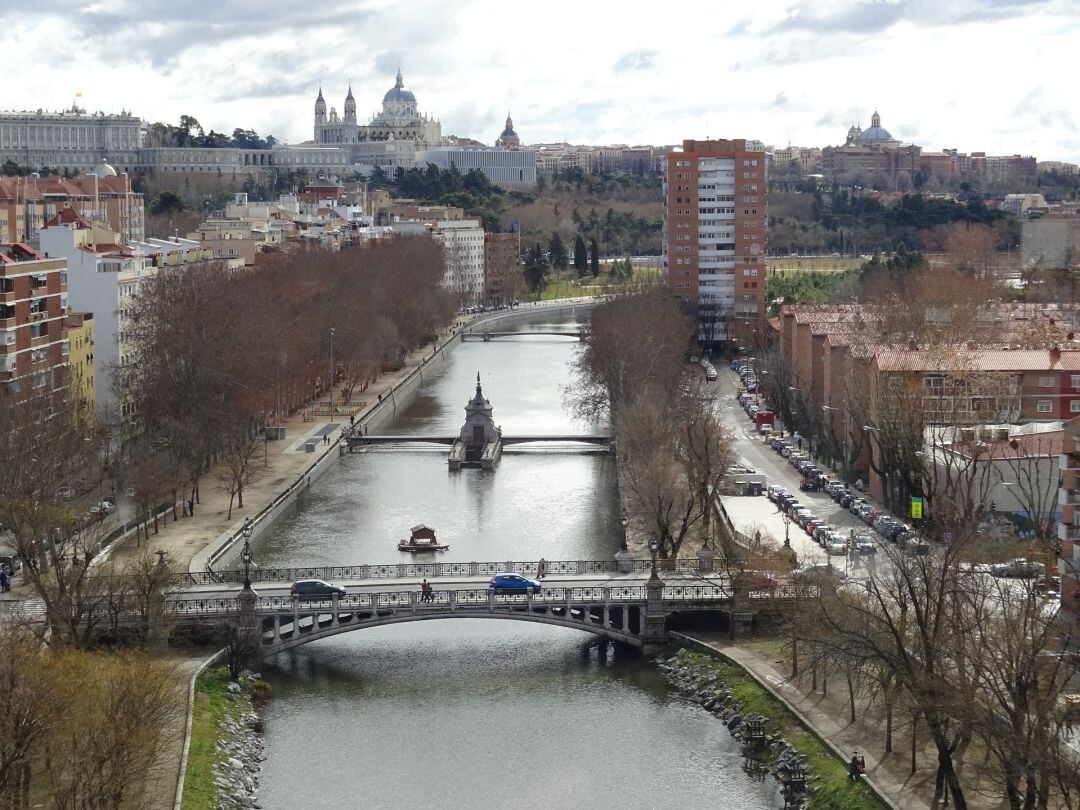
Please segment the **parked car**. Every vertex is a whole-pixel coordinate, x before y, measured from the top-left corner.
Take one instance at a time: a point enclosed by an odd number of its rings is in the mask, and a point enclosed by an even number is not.
[[[826,544],[825,549],[828,555],[833,556],[845,556],[847,553],[847,543],[838,538],[831,538]]]
[[[990,571],[994,577],[1016,577],[1025,578],[1038,577],[1045,574],[1045,566],[1039,562],[1022,558],[1018,558],[1007,562],[992,564]]]
[[[766,495],[770,501],[777,502],[781,495],[787,494],[787,490],[784,487],[774,484],[767,486]]]
[[[346,588],[318,579],[304,579],[295,581],[290,588],[290,595],[305,599],[328,598],[335,596],[347,596]]]
[[[876,544],[871,536],[866,533],[860,533],[856,535],[854,542],[854,549],[857,554],[876,554],[878,549]]]
[[[858,496],[852,490],[845,490],[839,497],[838,502],[841,507],[846,509],[850,509],[851,505],[857,500]]]
[[[7,571],[11,574],[17,573],[22,567],[22,563],[20,557],[12,550],[8,549],[4,549],[0,551],[0,566],[6,567]]]
[[[531,592],[535,594],[541,591],[542,585],[538,580],[532,579],[516,573],[498,573],[489,580],[489,586],[494,592],[513,593],[524,593]]]

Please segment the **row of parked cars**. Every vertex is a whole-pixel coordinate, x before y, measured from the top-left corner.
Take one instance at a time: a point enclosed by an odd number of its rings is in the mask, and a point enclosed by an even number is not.
[[[732,371],[734,371],[739,374],[742,386],[750,393],[756,393],[759,387],[759,382],[753,358],[740,358],[733,361],[730,367]]]

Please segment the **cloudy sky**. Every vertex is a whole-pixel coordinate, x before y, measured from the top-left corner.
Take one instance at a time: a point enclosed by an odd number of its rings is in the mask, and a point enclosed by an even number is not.
[[[125,108],[152,122],[192,114],[208,129],[251,128],[293,143],[311,138],[312,104],[321,81],[329,104],[340,109],[351,78],[361,120],[377,109],[399,63],[423,110],[442,120],[443,132],[493,142],[509,107],[519,134],[529,143],[565,140],[580,143],[676,143],[687,137],[748,137],[774,144],[823,145],[840,143],[852,121],[866,125],[875,106],[893,136],[934,149],[948,147],[1080,162],[1080,94],[1076,90],[1076,54],[1080,46],[1079,0],[776,0],[658,3],[641,0],[550,0],[532,5],[484,0],[342,0],[312,3],[281,0],[101,0],[91,3],[0,0],[0,30],[7,31],[0,109],[64,108],[79,90],[81,107],[112,112]]]

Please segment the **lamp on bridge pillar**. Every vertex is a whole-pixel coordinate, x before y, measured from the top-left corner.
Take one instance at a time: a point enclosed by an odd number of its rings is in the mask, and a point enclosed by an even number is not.
[[[624,510],[619,521],[622,531],[622,535],[621,550],[625,551],[628,549],[627,536],[627,530],[630,520],[630,518]]]
[[[660,581],[657,568],[657,556],[659,548],[659,544],[654,533],[651,537],[648,545],[651,555],[651,572],[649,582],[651,583]]]
[[[790,548],[790,539],[789,535],[790,523],[792,522],[792,518],[786,513],[782,513],[782,519],[785,526],[785,531],[784,548]]]
[[[250,541],[253,531],[253,523],[251,518],[247,518],[243,528],[244,544],[241,554],[241,558],[244,568],[244,590],[251,590],[250,570],[252,565],[253,557],[250,545]]]

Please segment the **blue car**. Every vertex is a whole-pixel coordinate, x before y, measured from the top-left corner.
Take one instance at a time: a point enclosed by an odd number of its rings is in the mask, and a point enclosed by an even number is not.
[[[541,591],[541,582],[515,573],[497,573],[489,582],[489,587],[497,592],[531,592],[535,594]]]

